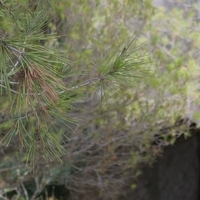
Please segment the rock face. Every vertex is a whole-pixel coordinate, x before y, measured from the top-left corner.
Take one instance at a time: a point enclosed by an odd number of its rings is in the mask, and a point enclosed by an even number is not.
[[[143,174],[138,178],[137,183],[137,188],[133,191],[129,191],[124,199],[137,200],[200,200],[200,130],[195,130],[197,131],[193,131],[192,135],[189,139],[184,139],[184,137],[180,137],[174,145],[172,146],[165,147],[162,157],[159,157],[152,167],[148,166],[143,167]],[[200,0],[185,0],[181,1],[177,0],[153,0],[153,4],[157,7],[161,6],[166,8],[167,10],[171,10],[172,8],[177,7],[183,8],[188,5],[195,2],[200,2]]]
[[[200,2],[199,0],[180,0],[182,1],[178,0],[153,0],[152,2],[154,6],[159,7],[161,6],[164,7],[169,10],[173,9],[174,7],[178,7],[182,8],[181,7],[183,8],[188,6],[192,4],[193,3],[195,3]]]
[[[138,186],[136,190],[131,194],[127,194],[127,199],[142,200],[199,200],[200,186],[199,182],[200,178],[200,172],[199,174],[200,166],[199,160],[200,154],[199,150],[200,142],[198,133],[194,133],[192,137],[191,137],[186,140],[182,137],[178,139],[175,145],[166,147],[163,156],[159,158],[153,167],[145,167],[143,170],[143,174],[138,180]]]
[[[186,200],[196,200],[200,198],[198,198],[199,184],[199,165],[198,144],[198,140],[197,135],[185,141],[184,138],[180,138],[180,140],[173,146],[166,148],[165,153],[163,157],[159,159],[155,166],[158,171],[158,187],[160,194],[158,199],[163,200],[175,200],[179,199]]]

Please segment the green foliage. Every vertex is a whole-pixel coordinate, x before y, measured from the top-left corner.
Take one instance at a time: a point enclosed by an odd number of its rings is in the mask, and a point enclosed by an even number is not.
[[[199,63],[198,54],[198,23],[195,19],[195,9],[181,10],[175,9],[166,15],[166,11],[154,8],[149,0],[141,1],[82,1],[78,0],[72,1],[65,0],[57,1],[13,1],[0,1],[1,8],[0,13],[1,36],[0,40],[1,96],[1,145],[5,145],[6,156],[2,158],[0,168],[7,171],[1,177],[0,185],[6,186],[12,175],[12,182],[9,187],[13,186],[18,192],[23,190],[21,183],[24,179],[34,182],[34,190],[39,193],[46,184],[52,183],[65,184],[68,189],[73,191],[73,195],[78,199],[83,198],[79,193],[94,189],[95,195],[109,199],[123,198],[126,193],[124,186],[125,181],[133,190],[136,186],[135,181],[141,172],[138,166],[142,163],[153,163],[157,155],[162,153],[162,146],[173,144],[180,135],[184,134],[188,137],[188,127],[184,124],[180,126],[175,125],[178,117],[188,115],[199,121],[198,110],[198,67]],[[156,134],[162,139],[162,144],[151,146]],[[64,163],[58,165],[57,159]],[[24,183],[25,191],[29,187]],[[36,179],[31,178],[33,172]],[[34,172],[31,167],[34,163]]]
[[[20,4],[20,10],[15,7],[17,2],[13,1],[10,5],[2,4],[4,13],[12,13],[4,23],[8,22],[14,25],[10,33],[7,29],[2,30],[1,41],[1,92],[2,96],[8,95],[9,101],[9,107],[6,109],[9,114],[9,119],[1,124],[1,129],[8,132],[2,136],[1,142],[7,146],[11,145],[11,141],[13,138],[17,139],[26,153],[25,158],[28,161],[35,162],[38,154],[42,151],[47,159],[48,158],[55,155],[58,159],[65,154],[65,150],[60,143],[66,136],[59,134],[60,125],[69,127],[69,123],[73,122],[67,114],[67,111],[73,108],[68,101],[63,99],[65,93],[69,94],[73,89],[78,89],[90,83],[90,80],[79,84],[70,88],[65,86],[66,83],[62,80],[63,76],[61,74],[69,64],[65,51],[58,50],[55,45],[49,44],[49,41],[55,38],[54,35],[44,33],[44,28],[49,26],[53,23],[48,22],[46,14],[44,10],[48,2],[44,3],[40,2],[30,5],[25,1]],[[138,83],[147,76],[147,70],[139,67],[145,64],[142,57],[138,56],[137,53],[140,49],[133,40],[133,45],[126,46],[120,54],[111,56],[105,64],[99,67],[97,75],[92,80],[103,92],[107,89],[103,87],[105,85],[109,87],[113,85],[117,87],[124,85],[137,87]],[[96,12],[91,21],[95,27],[101,22],[101,17],[96,18]],[[107,18],[103,18],[104,23],[108,23],[111,12],[106,9]],[[79,39],[70,33],[71,39]],[[57,9],[58,14],[63,9]],[[83,12],[86,4],[83,4]],[[132,51],[130,46],[134,46]],[[114,8],[117,8],[114,2]]]
[[[32,11],[25,2],[24,4],[20,4],[22,12],[25,8],[28,13],[15,14],[15,12],[20,12],[14,8],[6,9],[5,11],[14,13],[9,17],[16,21],[13,24],[13,30],[17,30],[16,35],[15,36],[9,35],[1,35],[1,92],[2,96],[8,95],[10,103],[7,111],[10,116],[9,120],[1,124],[1,128],[9,130],[6,135],[2,138],[2,142],[8,146],[13,138],[18,137],[23,149],[27,149],[28,154],[27,161],[33,161],[39,144],[41,146],[46,157],[54,155],[58,158],[66,152],[57,139],[53,136],[57,131],[55,121],[55,119],[58,120],[59,107],[59,97],[60,93],[67,90],[65,84],[62,80],[62,75],[60,74],[64,68],[68,65],[68,61],[66,57],[66,52],[50,48],[40,44],[40,41],[52,39],[53,35],[44,35],[42,29],[46,23],[44,11],[40,10]],[[67,117],[65,118],[62,112],[60,112],[60,121],[64,123],[68,122]]]

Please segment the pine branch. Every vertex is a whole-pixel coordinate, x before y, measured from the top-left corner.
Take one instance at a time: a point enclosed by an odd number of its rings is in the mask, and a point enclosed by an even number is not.
[[[0,3],[3,8],[9,11],[9,14],[10,12],[13,17],[14,18],[15,18],[14,14],[10,9],[10,8],[5,5],[3,1],[4,0],[0,0]]]
[[[107,61],[103,65],[99,66],[99,73],[95,76],[94,77],[68,89],[69,90],[79,89],[80,88],[86,86],[90,84],[108,81],[110,76],[111,77],[115,78],[110,82],[113,82],[116,77],[116,84],[120,80],[115,76],[124,76],[124,80],[128,79],[128,77],[133,78],[133,82],[137,81],[135,79],[145,78],[147,78],[147,76],[149,72],[149,70],[144,68],[143,65],[149,62],[148,59],[143,56],[134,55],[135,52],[139,50],[143,47],[143,45],[137,46],[133,46],[134,50],[133,50],[129,52],[130,48],[134,45],[136,45],[132,42],[126,47],[124,47],[120,54],[116,56],[114,55],[110,56]],[[130,85],[132,81],[126,81],[122,83],[121,80],[119,84],[116,85],[122,84]],[[139,72],[141,74],[136,74]]]

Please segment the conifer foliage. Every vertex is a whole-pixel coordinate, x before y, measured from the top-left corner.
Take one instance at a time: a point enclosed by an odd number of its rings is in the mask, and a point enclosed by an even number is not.
[[[27,152],[27,160],[34,158],[39,148],[41,146],[46,157],[51,155],[56,156],[59,158],[65,151],[59,143],[58,139],[51,134],[57,130],[54,123],[55,113],[59,113],[59,97],[61,93],[66,90],[64,82],[62,80],[61,74],[67,66],[67,55],[59,50],[47,47],[41,44],[43,39],[45,42],[54,36],[45,34],[43,30],[47,22],[44,11],[42,7],[43,5],[38,2],[37,8],[33,10],[32,6],[25,1],[16,2],[11,0],[6,6],[1,0],[1,18],[3,18],[1,36],[0,54],[1,58],[1,88],[1,95],[5,97],[10,102],[7,106],[7,113],[9,113],[9,119],[3,123],[2,123],[0,127],[7,130],[1,142],[8,146],[13,138],[20,143],[22,148]],[[60,115],[62,116],[63,123],[65,123],[64,115]]]
[[[59,158],[65,154],[66,150],[61,144],[63,139],[65,141],[67,137],[65,133],[61,132],[57,123],[70,128],[70,124],[75,122],[71,119],[68,113],[73,108],[71,104],[73,102],[72,93],[89,84],[95,84],[96,91],[101,91],[101,95],[105,96],[107,88],[117,89],[126,86],[134,87],[149,74],[148,69],[142,67],[147,61],[146,57],[142,56],[138,56],[138,53],[143,46],[137,46],[137,38],[134,38],[130,45],[125,46],[123,50],[118,51],[110,56],[98,66],[98,70],[93,77],[78,83],[72,83],[72,86],[67,85],[65,80],[70,76],[70,69],[74,67],[67,58],[67,52],[58,49],[56,44],[57,36],[53,33],[47,33],[48,25],[50,21],[47,16],[47,7],[51,7],[50,2],[40,1],[34,2],[25,0],[21,1],[0,1],[1,8],[0,13],[1,20],[0,25],[2,28],[0,34],[0,75],[1,73],[0,83],[1,97],[7,101],[2,104],[2,109],[8,115],[6,119],[1,122],[0,128],[2,132],[1,139],[1,144],[8,146],[14,141],[19,144],[20,150],[26,153],[24,159],[28,162],[36,162],[38,154],[42,153],[48,160],[51,156]]]

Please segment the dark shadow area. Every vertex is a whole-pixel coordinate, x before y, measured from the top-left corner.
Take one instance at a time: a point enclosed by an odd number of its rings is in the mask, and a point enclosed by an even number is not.
[[[186,139],[182,135],[174,145],[165,147],[164,151],[162,156],[158,158],[156,162],[151,166],[147,166],[143,167],[143,174],[138,178],[137,183],[137,187],[134,191],[130,191],[127,195],[126,199],[143,200],[200,200],[200,184],[199,186],[200,178],[200,172],[199,174],[200,166],[200,130],[195,129],[190,132],[192,132],[192,136]]]

